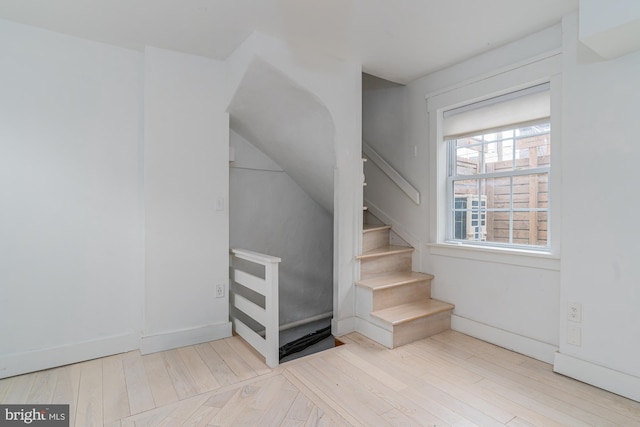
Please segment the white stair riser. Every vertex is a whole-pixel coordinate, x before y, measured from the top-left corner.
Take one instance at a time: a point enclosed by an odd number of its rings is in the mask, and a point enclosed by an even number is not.
[[[371,315],[373,303],[372,301],[373,295],[372,290],[356,286],[356,316],[362,320],[381,329],[389,331],[390,336],[392,336],[393,325],[378,318]],[[389,347],[392,341],[389,341]]]
[[[357,332],[366,337],[388,348],[393,348],[393,334],[392,332],[381,327],[364,319],[356,318],[355,328]]]

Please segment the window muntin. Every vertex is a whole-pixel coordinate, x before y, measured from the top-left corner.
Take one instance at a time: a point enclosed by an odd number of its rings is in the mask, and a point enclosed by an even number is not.
[[[484,131],[466,136],[458,136],[446,141],[448,153],[448,171],[447,184],[449,205],[447,240],[474,244],[545,249],[549,247],[549,204],[550,144],[550,123],[547,119],[531,123],[514,125]]]

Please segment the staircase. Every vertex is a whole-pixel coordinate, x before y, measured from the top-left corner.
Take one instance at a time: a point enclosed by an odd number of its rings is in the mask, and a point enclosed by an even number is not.
[[[450,329],[451,315],[454,305],[431,299],[431,285],[432,275],[412,271],[413,247],[390,245],[390,234],[391,226],[385,225],[365,224],[363,228],[363,254],[357,257],[360,261],[361,279],[356,282],[356,312],[359,332],[389,348],[394,348]]]

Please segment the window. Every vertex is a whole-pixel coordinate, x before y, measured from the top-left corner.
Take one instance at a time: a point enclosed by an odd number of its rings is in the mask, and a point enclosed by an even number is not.
[[[549,193],[551,158],[551,138],[549,84],[543,84],[476,103],[445,111],[443,117],[443,132],[447,153],[447,222],[446,241],[481,245],[519,247],[530,249],[545,249],[549,247],[549,224],[550,214]]]

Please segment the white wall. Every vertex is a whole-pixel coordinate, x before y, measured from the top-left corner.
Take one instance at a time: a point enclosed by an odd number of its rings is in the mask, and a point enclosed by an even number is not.
[[[563,208],[560,353],[555,366],[559,371],[640,401],[640,266],[638,262],[640,231],[634,224],[634,213],[640,209],[640,200],[637,196],[636,183],[640,181],[640,170],[636,162],[640,155],[640,146],[636,142],[638,116],[640,112],[640,99],[635,95],[640,93],[640,51],[612,60],[601,60],[577,41],[577,17],[572,15],[564,20],[564,98],[563,169]],[[567,302],[582,304],[582,323],[567,322]],[[582,346],[577,346],[566,343],[567,329],[570,325],[581,328]]]
[[[141,167],[142,161],[142,57],[140,53],[0,20],[0,208],[0,377],[8,376],[137,348],[142,309],[143,264]]]
[[[332,311],[333,280],[332,275],[333,241],[333,219],[331,214],[318,204],[272,160],[235,132],[231,130],[230,145],[235,152],[235,161],[230,164],[230,247],[246,249],[280,257],[283,261],[279,264],[280,296],[280,325],[306,319]]]
[[[229,246],[228,205],[228,117],[224,110],[225,68],[223,63],[200,57],[148,47],[145,51],[144,74],[144,146],[146,274],[145,291],[144,326],[141,350],[145,353],[216,339],[231,335],[228,319],[228,298],[215,298],[215,284],[228,285],[228,250]]]
[[[433,201],[436,175],[433,165],[433,143],[427,110],[427,98],[476,83],[481,85],[486,79],[551,51],[559,51],[561,44],[561,30],[559,25],[418,80],[404,87],[374,90],[363,95],[363,138],[420,191],[422,202],[418,207],[390,183],[374,165],[367,165],[366,203],[382,213],[384,218],[400,231],[402,236],[414,245],[419,253],[414,259],[414,269],[434,274],[432,297],[456,304],[452,328],[550,362],[558,345],[560,276],[558,260],[544,263],[543,268],[532,267],[525,259],[511,259],[492,253],[480,255],[475,252],[442,251],[429,245],[436,242],[436,214]]]

